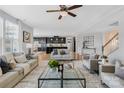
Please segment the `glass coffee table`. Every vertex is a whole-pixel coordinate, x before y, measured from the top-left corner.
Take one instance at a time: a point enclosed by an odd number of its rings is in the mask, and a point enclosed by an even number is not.
[[[59,66],[57,70],[53,71],[51,68],[47,67],[43,73],[42,73],[38,79],[38,88],[53,88],[51,87],[56,88],[64,88],[62,87],[68,88],[66,87],[75,88],[86,88],[86,79],[82,72],[81,73],[80,69],[76,68],[73,68],[69,69],[68,67],[68,69],[64,67],[64,66],[63,62],[62,64],[59,64]]]

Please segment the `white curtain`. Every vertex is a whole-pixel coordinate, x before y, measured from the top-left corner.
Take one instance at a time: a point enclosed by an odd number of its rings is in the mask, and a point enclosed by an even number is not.
[[[5,32],[4,37],[4,52],[7,53],[15,52],[19,52],[19,28],[18,24],[15,24],[7,20],[5,22],[5,29],[4,34]]]
[[[3,20],[0,16],[0,55],[2,55],[2,53],[3,41],[2,42],[3,38]]]

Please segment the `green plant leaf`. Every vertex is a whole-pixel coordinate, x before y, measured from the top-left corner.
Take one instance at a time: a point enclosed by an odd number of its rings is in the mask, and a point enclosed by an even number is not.
[[[49,60],[48,64],[50,68],[54,68],[58,67],[59,64],[57,60],[56,60],[53,59]]]

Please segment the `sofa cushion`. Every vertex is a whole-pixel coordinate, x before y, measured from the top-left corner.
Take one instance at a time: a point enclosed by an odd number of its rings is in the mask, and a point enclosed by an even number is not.
[[[63,57],[60,55],[52,55],[50,56],[54,59],[59,59]]]
[[[37,53],[35,54],[30,55],[30,58],[33,59],[37,59],[38,55]]]
[[[31,59],[33,60],[29,60],[28,63],[31,67],[32,66],[36,64],[37,60],[35,59]]]
[[[10,67],[7,62],[3,61],[5,60],[0,59],[0,66],[2,70],[3,75],[4,74],[7,73],[10,69]]]
[[[18,74],[17,72],[8,72],[5,74],[1,76],[3,77],[0,77],[0,87],[4,87],[8,85],[10,83],[15,79],[17,79],[15,78],[19,75]]]
[[[23,68],[24,72],[24,76],[25,75],[30,71],[30,65],[27,63],[22,63],[18,64],[15,66]]]
[[[13,71],[11,72],[15,71],[19,73],[19,74],[24,73],[24,69],[21,67],[17,67],[9,71]]]
[[[0,76],[2,76],[2,70],[0,66]]]
[[[27,62],[26,56],[23,54],[24,55],[16,56],[15,59],[18,64],[19,63],[23,63]]]

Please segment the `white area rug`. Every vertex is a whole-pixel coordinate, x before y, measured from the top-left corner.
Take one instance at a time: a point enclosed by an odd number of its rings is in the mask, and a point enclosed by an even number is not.
[[[38,79],[40,75],[44,72],[47,67],[48,61],[43,61],[45,62],[40,62],[38,67],[37,67],[28,75],[21,81],[14,87],[16,88],[37,88],[38,86]],[[87,88],[102,88],[107,87],[102,85],[101,84],[100,79],[98,75],[96,74],[90,74],[88,70],[85,68],[83,66],[81,61],[76,61],[74,62],[75,68],[79,68],[80,70],[84,75],[86,78],[86,82],[87,80],[86,84]],[[64,81],[65,85],[64,87],[67,88],[77,88],[80,86],[77,86],[77,82],[73,82],[73,85],[71,81],[65,82],[67,81]],[[59,81],[55,81],[53,82],[49,82],[49,86],[48,84],[47,87],[55,88],[59,88],[60,87],[60,83],[57,82]]]

